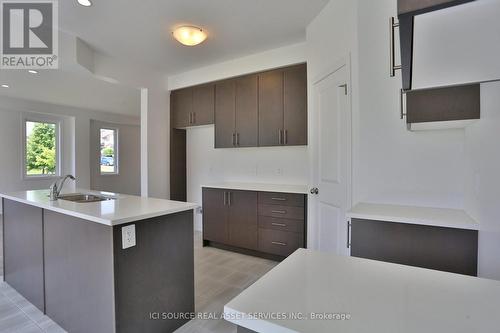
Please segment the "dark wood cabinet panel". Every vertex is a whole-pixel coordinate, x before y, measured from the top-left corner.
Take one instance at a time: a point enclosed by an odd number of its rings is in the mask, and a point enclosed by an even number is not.
[[[226,190],[214,189],[208,189],[204,188],[202,193],[203,207],[203,239],[205,240],[223,243],[227,243],[228,237],[227,223],[228,215],[228,211],[226,205]]]
[[[177,128],[182,128],[187,127],[191,125],[191,114],[193,111],[193,89],[191,88],[179,89],[181,90],[172,91],[171,95],[172,103],[171,101],[172,111],[172,127]]]
[[[439,88],[427,89],[408,91],[406,94],[407,116],[407,123],[414,123],[476,119],[480,118],[480,84],[473,84],[467,85]]]
[[[303,246],[303,236],[299,233],[265,229],[259,229],[259,250],[263,252],[270,253],[277,255],[283,256],[287,256],[289,255],[299,248]]]
[[[473,1],[475,0],[398,0],[397,7],[398,5],[398,15],[410,13],[414,15],[420,14],[437,10]]]
[[[475,276],[477,275],[477,259],[478,231],[419,225],[357,219],[351,219],[351,252],[352,256],[438,270]]]
[[[187,174],[186,137],[186,130],[171,128],[170,143],[170,200],[183,201],[187,201]]]
[[[45,312],[45,306],[43,256],[43,209],[6,199],[2,199],[3,204],[4,266],[4,275],[5,281],[39,309]]]
[[[266,216],[259,216],[258,221],[259,219],[259,228],[286,231],[299,233],[304,234],[304,224],[305,226],[304,220],[292,219],[278,218]]]
[[[192,122],[191,126],[196,126],[212,124],[214,123],[215,94],[215,88],[213,84],[204,85],[193,87],[193,107]]]
[[[235,143],[235,92],[235,80],[225,80],[217,83],[215,87],[215,148],[229,148],[234,147]]]
[[[249,75],[235,80],[235,130],[236,136],[235,140],[238,147],[254,147],[258,145],[258,79],[257,75]]]
[[[282,144],[286,145],[307,145],[307,75],[306,64],[296,66],[284,69],[284,131]]]
[[[304,220],[304,207],[298,207],[279,205],[269,205],[259,204],[259,215],[263,216],[267,216],[281,218],[295,219]]]
[[[259,146],[274,146],[282,144],[283,118],[284,115],[283,110],[284,106],[283,101],[283,70],[275,70],[259,74]]]
[[[258,236],[257,199],[257,192],[245,191],[228,191],[228,206],[229,211],[228,218],[228,243],[231,245],[254,250],[258,249]]]
[[[284,193],[270,192],[259,192],[258,199],[260,204],[275,205],[282,205],[291,206],[304,207],[305,203],[305,195],[303,194]]]

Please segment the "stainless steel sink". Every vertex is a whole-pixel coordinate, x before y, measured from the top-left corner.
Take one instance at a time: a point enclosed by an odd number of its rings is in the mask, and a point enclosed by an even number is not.
[[[66,194],[58,196],[58,199],[75,202],[78,203],[88,203],[105,201],[109,200],[113,200],[115,198],[98,195],[90,194],[78,193],[75,193],[71,194]]]

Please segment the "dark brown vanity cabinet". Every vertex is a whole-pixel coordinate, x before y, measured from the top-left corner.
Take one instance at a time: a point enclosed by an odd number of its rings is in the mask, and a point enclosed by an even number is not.
[[[203,189],[203,238],[205,242],[209,241],[245,249],[257,250],[258,244],[257,233],[258,235],[257,202],[257,192],[249,191],[241,191],[218,189]]]
[[[214,84],[208,84],[172,91],[171,95],[172,128],[183,128],[193,126],[198,126],[212,124],[214,123],[214,113],[215,103]]]
[[[300,194],[261,192],[225,189],[203,188],[203,237],[204,245],[212,245],[235,250],[246,250],[248,254],[261,255],[279,259],[289,255],[299,248],[305,246],[305,222],[306,210],[305,205],[306,195]]]
[[[250,75],[239,78],[218,82],[215,87],[215,148],[254,147],[258,145],[257,132],[258,134],[258,81],[256,75]]]
[[[307,81],[306,64],[299,65],[271,71],[259,74],[259,146],[300,145],[307,145]]]

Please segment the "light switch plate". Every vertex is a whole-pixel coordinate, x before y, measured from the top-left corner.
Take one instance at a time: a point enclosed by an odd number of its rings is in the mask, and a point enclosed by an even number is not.
[[[135,224],[134,224],[123,227],[122,228],[122,249],[126,249],[132,247],[136,245],[136,239]]]

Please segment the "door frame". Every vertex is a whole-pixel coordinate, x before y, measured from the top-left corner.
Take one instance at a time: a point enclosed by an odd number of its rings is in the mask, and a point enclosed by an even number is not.
[[[349,172],[348,179],[347,192],[348,203],[345,209],[347,211],[352,208],[353,198],[353,137],[354,131],[352,99],[352,77],[351,54],[348,54],[333,61],[322,69],[313,79],[308,86],[308,96],[311,96],[309,101],[308,140],[310,144],[309,155],[309,188],[317,187],[314,169],[318,162],[314,160],[318,147],[316,132],[313,126],[316,126],[318,122],[318,115],[315,104],[314,97],[314,86],[318,83],[339,70],[343,67],[346,67],[347,100],[347,109],[350,114],[350,132],[348,150],[349,150],[348,167]],[[308,192],[307,233],[307,247],[311,249],[318,250],[319,246],[319,224],[317,218],[317,197]],[[347,229],[346,232],[339,232],[337,242],[337,254],[350,255],[350,246],[347,248]],[[344,215],[345,223],[345,227],[349,223],[348,219]],[[339,224],[338,229],[344,230]]]

